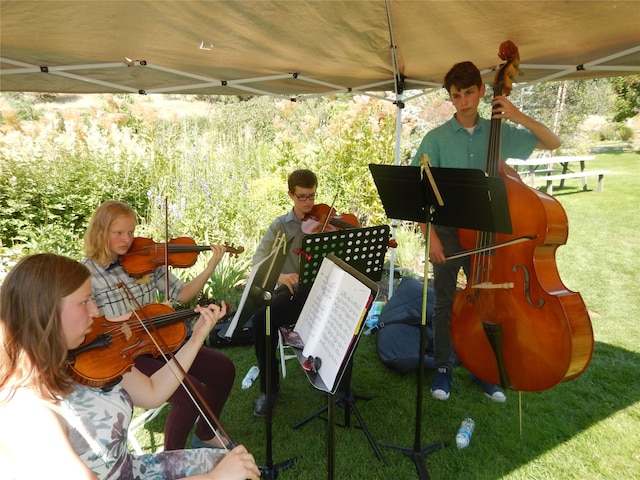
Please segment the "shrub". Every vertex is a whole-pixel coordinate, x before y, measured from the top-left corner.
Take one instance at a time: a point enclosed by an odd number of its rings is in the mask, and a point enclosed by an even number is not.
[[[629,127],[625,125],[621,125],[618,129],[618,136],[620,140],[624,141],[628,141],[632,139],[634,135],[634,134],[633,130]]]

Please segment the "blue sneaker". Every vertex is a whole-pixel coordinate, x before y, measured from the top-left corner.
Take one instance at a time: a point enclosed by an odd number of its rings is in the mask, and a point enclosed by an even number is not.
[[[480,379],[474,375],[475,374],[470,373],[471,380],[482,388],[486,397],[495,402],[502,403],[506,402],[506,397],[504,393],[496,386]]]
[[[451,370],[447,367],[438,367],[434,378],[431,387],[431,391],[433,398],[444,401],[448,399],[450,395],[450,388],[452,380],[452,375]]]

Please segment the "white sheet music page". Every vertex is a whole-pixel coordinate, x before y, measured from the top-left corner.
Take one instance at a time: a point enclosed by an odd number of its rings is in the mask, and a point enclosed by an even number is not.
[[[322,363],[318,373],[327,387],[332,388],[344,359],[363,319],[371,296],[371,289],[329,259],[325,257],[314,282],[309,295],[294,329],[304,341],[303,356],[319,357]]]
[[[226,338],[231,338],[236,328],[242,313],[249,294],[257,273],[261,267],[261,266],[270,262],[273,263],[278,252],[282,248],[286,241],[284,235],[277,237],[273,247],[271,253],[261,261],[253,266],[245,288],[237,309],[224,336]]]

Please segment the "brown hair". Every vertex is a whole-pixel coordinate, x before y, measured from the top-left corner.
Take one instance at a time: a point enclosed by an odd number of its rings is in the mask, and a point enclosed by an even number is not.
[[[452,85],[456,86],[457,89],[461,90],[476,85],[479,89],[483,83],[479,69],[470,61],[466,61],[453,65],[453,66],[446,75],[444,81],[444,87],[449,93]]]
[[[289,175],[288,180],[288,188],[290,193],[295,193],[295,187],[298,186],[302,188],[312,188],[317,187],[318,183],[317,177],[312,171],[305,169],[301,169],[293,172]]]
[[[11,398],[12,392],[21,387],[30,387],[42,398],[52,400],[71,391],[71,378],[67,375],[65,367],[68,348],[62,329],[61,316],[61,300],[79,289],[90,276],[89,270],[78,262],[69,258],[53,254],[36,254],[22,259],[8,273],[0,290],[0,390],[7,389],[7,395],[0,399],[0,403]]]
[[[130,206],[125,203],[113,200],[105,202],[99,206],[92,216],[84,236],[84,252],[86,257],[92,260],[102,267],[108,266],[112,260],[112,254],[109,248],[109,230],[113,222],[118,218],[125,216],[131,216],[136,219],[136,213]]]

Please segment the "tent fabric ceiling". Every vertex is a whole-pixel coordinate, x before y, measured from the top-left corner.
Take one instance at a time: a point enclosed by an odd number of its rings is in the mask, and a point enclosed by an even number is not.
[[[59,1],[1,0],[0,5],[0,90],[69,93],[119,93],[266,94],[288,98],[353,91],[394,91],[396,74],[404,78],[403,90],[439,87],[447,70],[457,61],[472,60],[482,71],[488,84],[493,80],[493,69],[502,61],[497,57],[498,46],[507,39],[519,46],[521,61],[520,83],[640,74],[640,1],[560,1],[364,0],[342,1],[316,0],[200,0]]]

